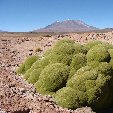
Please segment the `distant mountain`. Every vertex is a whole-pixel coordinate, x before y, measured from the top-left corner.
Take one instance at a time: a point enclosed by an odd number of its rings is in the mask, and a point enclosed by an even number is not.
[[[0,30],[0,32],[8,32],[6,31]]]
[[[0,32],[3,32],[1,29]]]
[[[87,25],[87,24],[80,20],[67,20],[63,21],[60,21],[62,22],[57,21],[53,23],[50,25],[46,26],[46,27],[35,30],[32,32],[82,32],[89,31],[98,30],[98,28],[91,26]]]
[[[109,32],[113,31],[113,28],[103,28],[105,29],[100,29],[101,32]]]

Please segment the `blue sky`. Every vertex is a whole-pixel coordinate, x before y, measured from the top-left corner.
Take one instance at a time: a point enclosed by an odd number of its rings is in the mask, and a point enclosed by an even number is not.
[[[29,31],[46,26],[46,25],[50,24],[55,21],[60,21],[69,19],[72,20],[81,20],[85,22],[90,25],[100,28],[113,27],[113,0],[0,0],[0,29],[8,31],[13,31],[17,32],[24,31]]]

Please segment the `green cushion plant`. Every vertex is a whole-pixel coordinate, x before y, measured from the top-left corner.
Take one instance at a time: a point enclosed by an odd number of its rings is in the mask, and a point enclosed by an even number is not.
[[[25,74],[25,64],[23,63],[24,64],[20,64],[20,65],[16,71],[17,74]]]
[[[55,92],[59,89],[65,86],[66,84],[67,79],[69,75],[69,69],[70,71],[69,67],[61,63],[54,63],[56,64],[51,64],[45,67],[41,73],[39,77],[39,79],[35,84],[35,86],[37,90],[38,91],[43,93],[47,91],[54,92]]]
[[[112,79],[111,75],[105,75],[105,73],[101,72],[103,73],[98,73],[98,71],[96,70],[91,69],[90,71],[87,71],[82,74],[79,75],[75,74],[72,78],[68,80],[66,87],[70,87],[77,91],[81,91],[84,92],[87,96],[86,105],[91,106],[93,109],[98,110],[109,107],[111,104],[113,100],[113,95],[111,99],[111,94],[112,92],[110,88],[110,84],[109,86],[110,81],[112,81]],[[109,102],[106,101],[109,100]]]
[[[59,40],[52,48],[47,51],[41,56],[32,56],[27,58],[23,64],[18,68],[17,73],[19,74],[23,74],[24,78],[30,83],[32,83],[35,87],[37,92],[38,92],[44,95],[52,95],[57,104],[63,107],[64,108],[75,109],[79,107],[89,106],[93,108],[93,109],[97,111],[111,106],[113,102],[113,49],[113,45],[103,42],[94,40],[82,45],[71,40],[67,39],[62,39],[64,40]]]
[[[99,47],[95,46],[93,47],[88,51],[87,56],[87,62],[95,61],[102,62],[109,62],[110,60],[110,55],[106,48],[104,47]]]
[[[61,40],[57,42],[53,47],[53,52],[57,54],[68,54],[69,55],[74,53],[75,49],[74,45],[74,41],[66,40]]]
[[[38,60],[39,58],[39,56],[28,56],[30,57],[26,58],[24,63],[20,65],[21,66],[17,69],[16,73],[17,71],[17,74],[22,74],[26,72],[27,70],[31,68],[32,64]]]
[[[88,43],[84,44],[84,46],[88,52],[93,46],[100,44],[102,44],[102,42],[97,40],[90,40]]]
[[[29,77],[27,81],[30,83],[34,84],[38,81],[40,74],[42,70],[41,68],[37,68],[39,69],[35,69],[31,72]]]
[[[72,61],[70,65],[70,73],[69,78],[70,78],[74,75],[76,71],[82,67],[84,67],[86,65],[87,61],[86,55],[82,53],[78,53],[80,54],[75,54],[72,59]]]
[[[76,43],[74,44],[75,48],[74,54],[83,53],[83,54],[87,54],[87,49],[83,46],[85,45],[81,45],[80,43]]]
[[[64,87],[62,88],[56,92],[55,99],[56,103],[64,108],[75,109],[81,107],[85,105],[85,102],[87,99],[86,95],[82,92],[81,91],[77,91],[70,87]]]
[[[113,59],[111,59],[109,63],[112,67],[113,69]]]
[[[41,58],[41,59],[36,61],[31,67],[31,68],[27,70],[24,76],[25,79],[27,80],[30,76],[31,72],[35,69],[38,69],[36,70],[39,72],[41,71],[38,71],[39,70],[43,70],[49,63],[49,58],[47,57],[43,57],[45,58]]]
[[[108,49],[108,53],[109,52],[111,58],[113,59],[113,49]]]
[[[50,64],[57,63],[62,63],[68,65],[70,65],[72,58],[73,55],[61,54],[57,54],[53,53],[48,56],[49,58],[49,60]]]

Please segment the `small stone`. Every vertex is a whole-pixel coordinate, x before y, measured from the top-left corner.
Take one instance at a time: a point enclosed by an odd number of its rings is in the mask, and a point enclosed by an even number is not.
[[[27,92],[26,91],[26,89],[24,88],[19,88],[19,90],[23,93]]]

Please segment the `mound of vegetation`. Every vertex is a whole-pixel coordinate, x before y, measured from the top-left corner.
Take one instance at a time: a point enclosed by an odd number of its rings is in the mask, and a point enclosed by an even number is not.
[[[73,55],[72,60],[70,66],[70,73],[69,77],[72,77],[79,68],[80,70],[80,68],[85,66],[87,62],[87,60],[86,55],[82,53],[78,53],[78,54]]]
[[[95,110],[99,110],[110,107],[112,105],[113,101],[113,49],[113,45],[112,45],[108,43],[97,41],[94,40],[82,45],[73,41],[68,39],[64,39],[57,42],[53,47],[48,50],[41,56],[32,56],[27,58],[24,63],[20,65],[20,66],[17,70],[17,74],[23,74],[24,78],[30,83],[34,84],[34,88],[35,87],[37,92],[39,92],[44,95],[52,95],[55,100],[57,104],[65,108],[74,109],[75,109],[79,107],[89,106],[93,108]]]
[[[98,67],[94,68],[90,68],[87,70],[85,70],[86,68],[84,67],[84,73],[81,69],[77,71],[80,71],[76,73],[72,78],[67,81],[66,87],[70,87],[77,91],[78,93],[78,91],[82,91],[84,95],[86,95],[87,98],[85,102],[87,106],[90,106],[95,109],[98,110],[108,107],[109,107],[113,100],[113,95],[111,98],[112,92],[111,87],[109,83],[111,83],[112,79],[112,69],[110,65],[106,62],[101,62],[103,63],[100,63]],[[80,72],[81,71],[83,72]],[[107,101],[108,100],[110,101]]]
[[[24,74],[27,70],[31,68],[32,64],[38,60],[39,58],[39,56],[28,56],[30,57],[26,58],[24,63],[20,65],[20,67],[16,70],[17,74]]]
[[[70,69],[69,71],[69,66],[64,65],[66,64],[58,63],[54,63],[56,64],[51,64],[45,67],[41,73],[39,77],[39,79],[35,84],[35,86],[38,92],[44,93],[45,92],[55,92],[66,85],[66,82],[68,78],[69,73]]]
[[[109,62],[110,58],[110,55],[108,51],[105,47],[99,47],[101,46],[97,47],[99,46],[95,46],[93,47],[88,51],[87,56],[87,61],[89,62],[94,61],[105,62]]]

